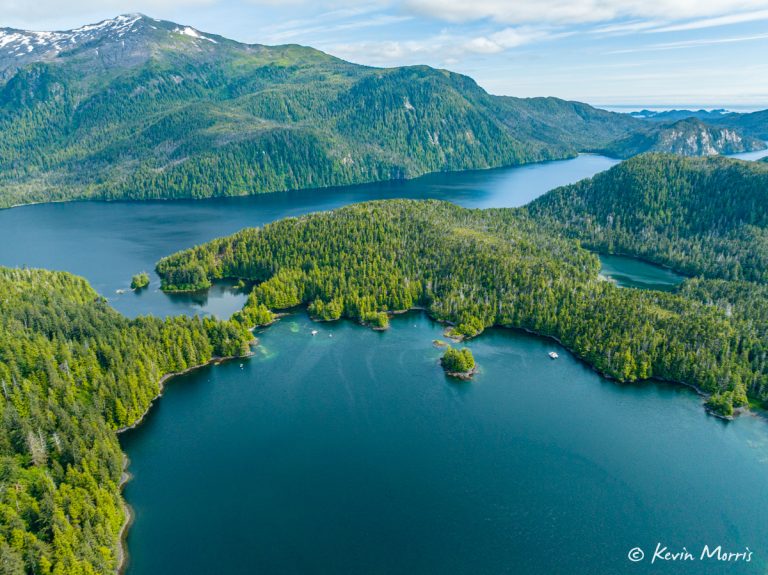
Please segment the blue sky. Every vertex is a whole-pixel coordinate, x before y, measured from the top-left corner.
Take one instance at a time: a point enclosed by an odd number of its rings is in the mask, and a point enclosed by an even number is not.
[[[124,13],[140,11],[154,17],[168,19],[245,42],[270,44],[291,43],[310,45],[354,62],[379,66],[427,64],[469,74],[491,93],[521,96],[554,96],[579,100],[606,107],[691,107],[768,108],[768,0],[377,0],[359,2],[315,0],[68,0],[0,0],[0,25],[32,29],[67,29]]]

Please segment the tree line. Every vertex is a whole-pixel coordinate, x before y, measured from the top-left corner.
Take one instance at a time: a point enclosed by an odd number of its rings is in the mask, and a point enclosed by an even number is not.
[[[239,355],[247,352],[251,335],[236,323],[185,317],[162,319],[143,317],[131,321],[118,314],[81,279],[70,274],[37,270],[0,268],[0,497],[0,571],[5,575],[86,575],[116,571],[118,535],[125,518],[119,487],[123,470],[123,457],[115,431],[136,422],[159,391],[159,382],[163,375],[207,363],[212,357]]]
[[[165,290],[194,288],[190,278],[203,278],[202,286],[214,278],[231,277],[257,282],[244,309],[232,318],[249,327],[272,321],[274,311],[307,304],[310,313],[323,319],[349,318],[363,322],[369,313],[387,313],[422,306],[434,318],[452,323],[455,334],[473,338],[491,325],[514,327],[554,337],[604,374],[622,381],[656,378],[687,383],[714,394],[727,394],[729,408],[745,405],[748,396],[763,402],[768,396],[768,365],[754,329],[723,309],[688,291],[676,294],[623,289],[599,279],[599,260],[595,255],[530,218],[523,209],[467,210],[445,202],[396,200],[354,205],[331,212],[283,220],[258,229],[248,229],[160,260],[157,267]]]

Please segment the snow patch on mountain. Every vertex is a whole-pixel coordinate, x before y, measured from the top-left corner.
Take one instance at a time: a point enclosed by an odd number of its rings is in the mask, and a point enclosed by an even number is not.
[[[21,56],[32,52],[49,53],[57,53],[97,39],[107,34],[116,35],[118,38],[131,31],[135,31],[134,25],[142,19],[142,15],[136,14],[123,15],[94,24],[88,25],[68,31],[24,31],[5,28],[0,30],[0,56]]]
[[[213,43],[218,43],[213,39],[208,37],[202,34],[198,31],[188,26],[183,28],[175,28],[173,31],[177,33],[192,37],[197,39],[201,39],[209,41]]]

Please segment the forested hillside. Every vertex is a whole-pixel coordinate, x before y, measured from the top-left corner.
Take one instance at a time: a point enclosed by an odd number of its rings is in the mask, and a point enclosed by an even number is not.
[[[247,351],[250,334],[234,323],[181,317],[172,319],[141,318],[129,321],[114,311],[82,279],[68,274],[37,270],[0,268],[0,414],[3,422],[0,431],[0,571],[4,575],[110,574],[117,568],[118,536],[125,519],[119,488],[124,460],[114,430],[136,422],[158,393],[161,376],[206,363],[213,356],[239,355]]]
[[[631,159],[591,179],[552,191],[531,204],[528,211],[534,218],[600,251],[635,255],[673,268],[686,274],[733,280],[768,281],[768,166],[761,162],[747,162],[723,158],[684,158],[666,155],[646,155]]]
[[[351,64],[310,48],[292,45],[270,47],[243,44],[183,26],[138,15],[128,15],[67,32],[41,33],[0,28],[0,208],[24,203],[83,198],[105,199],[194,198],[238,195],[413,177],[432,171],[475,169],[570,157],[578,152],[610,149],[611,142],[658,129],[653,123],[555,98],[525,99],[491,96],[466,76],[422,66],[380,69]]]
[[[713,120],[713,122],[719,125],[728,126],[739,130],[744,134],[758,138],[764,141],[768,141],[768,110],[755,111],[757,112],[738,114],[730,114],[718,120]]]
[[[77,198],[167,198],[236,195],[411,177],[431,171],[489,167],[573,156],[580,147],[563,139],[563,129],[539,136],[527,124],[532,117],[555,126],[549,107],[571,117],[570,103],[552,100],[544,111],[537,105],[491,97],[467,77],[426,67],[376,69],[350,64],[310,48],[290,45],[273,47],[242,44],[177,25],[137,15],[126,16],[46,41],[33,33],[5,30],[0,66],[7,78],[0,86],[0,206],[37,201]],[[588,119],[578,143],[612,140],[638,121],[585,106],[577,120]],[[519,107],[521,119],[512,119]]]
[[[768,399],[768,372],[764,340],[755,336],[754,329],[702,298],[619,288],[598,278],[599,263],[597,257],[527,217],[523,209],[468,210],[443,202],[389,201],[354,205],[336,211],[283,220],[260,229],[250,229],[162,259],[157,266],[166,290],[206,287],[213,278],[236,277],[259,282],[243,311],[233,317],[248,326],[271,322],[272,311],[307,304],[310,314],[321,319],[353,318],[368,324],[379,314],[423,305],[431,316],[455,324],[454,333],[473,337],[492,325],[516,327],[557,338],[601,372],[625,382],[654,377],[689,383],[715,394],[720,412],[727,414],[747,401],[747,394],[760,401]]]
[[[611,143],[602,152],[613,157],[628,158],[647,152],[671,153],[683,156],[704,156],[722,154],[731,154],[761,150],[765,148],[764,142],[756,138],[743,135],[733,128],[707,125],[699,119],[688,118],[669,124],[654,125],[646,131],[640,131]]]

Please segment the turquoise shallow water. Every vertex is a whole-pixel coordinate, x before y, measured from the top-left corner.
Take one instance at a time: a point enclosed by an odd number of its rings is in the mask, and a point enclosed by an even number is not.
[[[601,274],[621,287],[641,289],[649,289],[663,291],[672,291],[677,286],[684,281],[685,277],[671,270],[630,257],[623,256],[600,254]]]
[[[346,322],[314,324],[299,312],[263,332],[254,358],[203,369],[172,381],[141,427],[121,436],[134,476],[124,492],[137,517],[129,533],[130,575],[307,574],[484,574],[765,573],[768,554],[768,423],[752,416],[727,424],[704,414],[700,398],[687,388],[654,383],[619,385],[604,379],[550,341],[507,330],[491,330],[470,344],[482,370],[470,384],[448,381],[437,364],[441,352],[431,345],[443,330],[419,312],[396,318],[390,331],[381,334]],[[583,156],[573,161],[465,174],[440,174],[409,182],[200,202],[41,205],[0,212],[0,264],[59,268],[83,275],[125,315],[203,313],[227,316],[242,305],[245,295],[223,284],[206,293],[168,297],[158,291],[157,277],[145,292],[117,294],[137,271],[150,270],[159,257],[247,226],[363,200],[396,197],[442,198],[470,207],[522,205],[552,187],[586,177],[615,163],[599,156]],[[649,565],[657,542],[698,555],[704,543],[739,552],[747,546],[755,553],[752,564],[681,563]],[[658,268],[633,261],[603,260],[605,274],[630,287],[651,287],[678,281]],[[634,565],[626,554],[638,545],[649,557]],[[546,356],[554,349],[561,354],[556,362]]]

